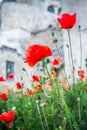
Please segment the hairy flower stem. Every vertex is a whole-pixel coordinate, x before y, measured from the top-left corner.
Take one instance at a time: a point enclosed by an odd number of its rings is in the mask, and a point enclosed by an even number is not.
[[[68,52],[69,62],[70,68],[72,71],[72,66],[70,60],[70,51],[68,47]]]
[[[47,65],[46,65],[45,69],[46,67],[46,71],[50,79],[51,76],[48,70]]]
[[[25,71],[26,75],[29,81],[29,79],[30,79],[27,71],[24,67],[22,70]]]
[[[74,64],[73,60],[72,47],[71,43],[70,32],[68,28],[68,35],[69,39],[70,51],[71,59],[72,65],[73,77],[73,86],[75,81],[74,68]]]
[[[50,130],[48,124],[46,117],[44,110],[44,108],[42,108],[43,115],[46,123],[47,130]]]
[[[37,104],[37,108],[40,119],[41,124],[42,128],[42,130],[45,130],[44,127],[42,120],[41,114],[40,111],[38,104],[39,103],[35,103]]]
[[[79,27],[79,32],[80,44],[80,69],[82,69],[82,43],[81,36],[80,25]]]
[[[80,100],[78,103],[78,110],[79,120],[79,124],[81,122],[81,118],[80,107]]]
[[[43,68],[46,70],[47,75],[48,73],[49,79],[51,76],[48,70],[47,63],[44,63],[42,59]]]

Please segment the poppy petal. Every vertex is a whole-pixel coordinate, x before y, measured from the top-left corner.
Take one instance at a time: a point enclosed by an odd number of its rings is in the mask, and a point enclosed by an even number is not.
[[[52,55],[52,52],[50,48],[46,46],[42,46],[42,49],[43,57],[47,57]]]
[[[32,66],[36,65],[37,61],[30,59],[29,58],[28,62],[27,62],[30,67],[34,67]]]
[[[57,20],[60,24],[62,29],[69,29],[73,27],[75,25],[76,21],[76,13],[72,14],[74,15],[66,14],[62,14],[62,17],[61,18],[57,18]]]

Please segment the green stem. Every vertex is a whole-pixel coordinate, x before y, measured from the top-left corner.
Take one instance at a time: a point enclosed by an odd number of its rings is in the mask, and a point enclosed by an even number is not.
[[[40,112],[40,110],[37,102],[37,108],[40,119],[41,124],[42,128],[42,130],[45,130],[43,125],[42,118]]]
[[[24,68],[21,70],[25,71],[26,75],[29,81],[30,78],[26,69]]]
[[[70,32],[68,28],[68,34],[69,40],[70,50],[71,60],[72,64],[73,76],[73,86],[74,84],[75,79],[74,72],[74,65],[73,58],[72,47],[71,43]]]
[[[60,96],[64,105],[67,119],[68,119],[69,127],[70,125],[70,130],[74,130],[73,129],[74,126],[74,128],[76,130],[77,125],[75,119],[73,115],[66,102],[63,91],[62,92],[60,88],[59,93],[60,91]],[[73,123],[73,126],[72,125]]]
[[[70,60],[70,52],[68,47],[68,52],[69,62],[70,68],[72,71],[72,68]]]
[[[79,32],[80,44],[80,69],[82,69],[82,43],[81,36],[80,25],[79,27]]]
[[[80,109],[80,100],[78,103],[78,110],[79,120],[79,124],[81,122],[81,118]]]
[[[46,70],[46,71],[49,77],[51,77],[51,76],[48,70],[47,65],[45,66]]]
[[[48,124],[46,117],[44,110],[44,108],[42,108],[43,115],[46,123],[47,130],[50,130]]]
[[[44,63],[43,59],[42,61],[43,67],[46,71],[50,79],[51,76],[49,72],[47,67],[47,63]]]

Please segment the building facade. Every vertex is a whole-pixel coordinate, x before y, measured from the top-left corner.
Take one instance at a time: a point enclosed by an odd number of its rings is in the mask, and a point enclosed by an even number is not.
[[[13,68],[11,70],[12,73],[20,73],[21,76],[21,69],[24,65],[24,59],[21,59],[25,57],[25,51],[27,47],[31,44],[37,43],[47,45],[53,50],[54,54],[56,54],[56,48],[54,44],[53,45],[53,41],[51,33],[54,31],[58,40],[58,44],[61,51],[60,51],[62,56],[63,54],[63,43],[62,34],[60,29],[56,21],[56,18],[60,15],[61,11],[61,5],[60,1],[56,0],[35,0],[29,1],[31,0],[25,1],[26,0],[22,1],[23,0],[17,1],[11,1],[7,0],[1,2],[1,15],[0,13],[1,19],[1,28],[0,32],[1,36],[0,35],[1,45],[1,51],[3,47],[3,44],[6,50],[6,51],[5,50],[3,54],[2,52],[2,56],[4,56],[4,62],[2,59],[3,67],[4,65],[3,71],[5,71],[0,73],[3,74],[6,76],[7,79],[7,72],[9,64],[14,67],[19,68],[19,63],[21,63],[20,72],[17,69]],[[13,51],[11,50],[16,50],[15,53],[12,54]],[[22,56],[18,56],[19,51]],[[28,72],[32,71],[31,70],[29,67]],[[9,60],[9,58],[11,59],[13,60]],[[10,57],[9,55],[10,52]],[[5,55],[6,52],[6,56]]]
[[[82,69],[86,70],[87,72],[87,55],[86,51],[87,45],[87,21],[86,23],[87,19],[86,15],[87,9],[87,1],[85,0],[84,1],[80,0],[62,0],[62,13],[68,13],[72,14],[76,13],[76,22],[75,26],[71,29],[70,30],[71,41],[72,47],[73,57],[74,65],[76,69],[76,73],[78,69],[81,69],[81,65],[80,65],[82,61]],[[67,30],[62,30],[64,42],[64,59],[65,67],[67,74],[70,74],[71,72],[69,60],[68,48],[65,46],[70,43],[69,42]],[[78,26],[79,28],[79,24],[81,28],[80,31],[81,37],[82,47],[80,47],[80,39],[79,30]],[[82,50],[82,56],[81,53],[81,48]]]

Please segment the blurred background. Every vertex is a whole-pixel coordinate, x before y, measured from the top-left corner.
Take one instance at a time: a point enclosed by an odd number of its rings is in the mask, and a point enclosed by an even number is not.
[[[54,58],[57,54],[56,48],[53,42],[53,39],[51,33],[55,31],[55,38],[59,41],[57,42],[60,53],[64,60],[63,60],[62,64],[65,69],[67,74],[70,74],[70,69],[68,55],[68,48],[65,46],[69,43],[68,42],[67,30],[61,30],[59,25],[57,22],[57,18],[62,16],[61,15],[61,14],[66,13],[74,14],[76,12],[77,16],[77,20],[76,24],[74,28],[70,30],[71,32],[71,36],[73,51],[74,63],[77,70],[79,68],[80,60],[80,46],[79,42],[80,42],[78,30],[78,26],[81,25],[81,30],[82,50],[83,57],[82,58],[83,68],[86,69],[87,65],[87,51],[86,53],[87,45],[87,0],[35,0],[0,0],[0,75],[3,75],[8,81],[8,74],[10,73],[15,74],[15,77],[18,81],[23,75],[25,82],[27,77],[25,73],[22,69],[25,67],[30,77],[31,73],[35,72],[37,68],[31,68],[24,64],[25,54],[25,52],[28,46],[32,44],[41,44],[49,46],[52,49]],[[61,73],[62,66],[61,69],[59,66],[59,75],[63,75]]]

